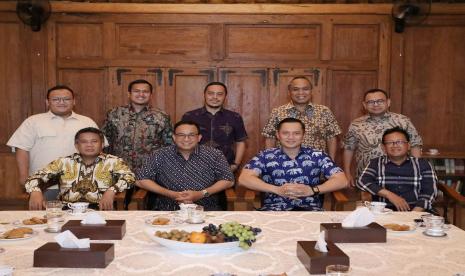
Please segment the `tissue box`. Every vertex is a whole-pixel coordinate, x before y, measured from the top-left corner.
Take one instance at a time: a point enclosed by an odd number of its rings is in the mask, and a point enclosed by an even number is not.
[[[99,225],[81,224],[81,220],[70,220],[62,226],[62,231],[70,230],[77,238],[89,238],[92,240],[120,240],[124,237],[126,230],[126,224],[125,220],[107,220],[105,225]]]
[[[340,223],[320,223],[320,231],[325,231],[325,240],[330,241],[336,243],[386,243],[386,229],[382,226],[374,222],[364,227],[343,228]]]
[[[33,267],[54,267],[77,268],[105,268],[114,258],[114,244],[108,243],[91,243],[89,248],[84,249],[80,248],[73,249],[67,248],[61,248],[58,243],[47,243],[34,251]]]
[[[350,266],[350,261],[348,256],[332,242],[327,241],[328,252],[321,252],[315,249],[316,241],[297,241],[297,256],[302,263],[310,274],[326,274],[326,267],[329,265],[338,264]]]

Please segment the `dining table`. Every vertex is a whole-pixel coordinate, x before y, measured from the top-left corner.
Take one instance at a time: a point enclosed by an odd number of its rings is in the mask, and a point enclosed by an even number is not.
[[[91,240],[92,243],[114,243],[115,254],[112,262],[105,268],[73,268],[33,267],[34,250],[49,242],[53,242],[57,233],[46,233],[43,228],[34,228],[38,233],[27,239],[12,241],[0,240],[0,247],[3,251],[0,255],[0,265],[14,267],[14,275],[179,275],[183,276],[232,275],[301,275],[310,275],[297,256],[297,241],[316,241],[320,233],[320,223],[340,222],[351,212],[313,212],[297,211],[289,212],[229,211],[205,212],[205,224],[196,224],[180,223],[174,227],[188,231],[200,230],[209,223],[217,225],[233,221],[262,229],[251,249],[223,250],[192,252],[187,250],[168,248],[154,241],[150,236],[156,229],[149,223],[155,216],[172,215],[172,213],[157,211],[97,211],[107,220],[126,220],[126,232],[122,240]],[[339,243],[335,244],[350,257],[350,275],[406,275],[410,276],[417,275],[465,275],[465,231],[451,224],[444,237],[433,237],[424,235],[425,228],[419,226],[410,231],[399,232],[387,231],[386,243]],[[46,211],[0,211],[0,230],[6,230],[16,226],[24,219],[44,216]],[[413,225],[414,219],[419,219],[422,213],[416,212],[393,212],[384,214],[375,215],[375,221],[382,225],[390,223]],[[64,220],[75,220],[83,218],[66,212]]]

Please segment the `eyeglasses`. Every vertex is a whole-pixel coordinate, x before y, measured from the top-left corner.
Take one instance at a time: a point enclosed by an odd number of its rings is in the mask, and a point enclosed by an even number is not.
[[[190,133],[188,134],[180,133],[176,133],[175,136],[181,139],[185,139],[186,138],[191,139],[199,135],[199,134]]]
[[[407,141],[399,140],[395,141],[386,141],[385,140],[384,145],[389,146],[398,146],[398,145],[402,146],[410,142]]]
[[[62,97],[55,97],[57,98],[52,98],[48,99],[53,103],[56,104],[61,102],[66,103],[70,103],[68,102],[72,101],[72,98],[65,97],[61,98]]]
[[[131,90],[131,93],[148,94],[152,93],[151,92],[150,90],[140,90],[134,89],[136,90]]]
[[[372,100],[366,101],[366,104],[371,106],[378,105],[384,105],[385,101],[384,99],[379,99],[377,100]]]
[[[311,91],[311,87],[307,86],[308,87],[291,87],[291,92],[296,92],[301,91],[301,90],[305,92],[309,92]]]

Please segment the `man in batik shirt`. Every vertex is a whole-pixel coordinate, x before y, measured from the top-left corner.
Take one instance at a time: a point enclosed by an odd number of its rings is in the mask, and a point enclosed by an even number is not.
[[[347,180],[343,171],[335,165],[332,159],[322,151],[310,148],[302,147],[302,143],[305,131],[305,125],[299,119],[288,118],[281,121],[277,127],[277,137],[281,146],[277,148],[266,149],[257,155],[244,167],[239,178],[238,183],[252,190],[265,192],[262,209],[280,211],[300,210],[317,211],[322,210],[323,203],[318,195],[342,189],[347,186]],[[326,179],[322,184],[320,175],[324,175]]]
[[[309,79],[304,76],[299,76],[292,79],[288,87],[288,92],[291,99],[290,103],[281,106],[273,109],[270,117],[261,134],[266,138],[266,148],[271,148],[276,146],[276,128],[279,122],[286,118],[296,118],[303,122],[306,130],[304,135],[302,145],[308,147],[326,152],[334,160],[337,149],[337,135],[341,134],[341,129],[338,124],[334,115],[328,107],[321,105],[312,103],[311,100],[312,85]]]
[[[355,151],[356,169],[355,177],[358,177],[368,164],[371,159],[379,157],[384,154],[382,147],[382,136],[385,130],[398,126],[405,130],[409,135],[411,146],[411,155],[415,157],[421,157],[421,152],[422,140],[420,136],[409,118],[401,114],[394,113],[388,111],[391,102],[386,91],[379,89],[369,89],[364,95],[363,108],[369,113],[354,120],[350,125],[347,133],[344,138],[344,145],[343,168],[349,180],[351,187],[355,184],[352,174],[352,162]]]
[[[172,144],[172,127],[169,116],[162,111],[152,107],[149,105],[153,92],[153,87],[147,80],[135,80],[128,85],[128,97],[130,102],[128,105],[115,108],[109,111],[103,125],[102,130],[107,138],[109,143],[109,147],[106,151],[111,154],[121,157],[127,162],[133,171],[137,171],[141,166],[144,159],[158,149],[167,145]],[[125,203],[125,209],[130,202],[132,194],[132,190],[127,192]],[[149,195],[149,206],[153,200],[153,195]]]
[[[59,158],[53,161],[44,168],[31,175],[26,181],[25,186],[26,192],[30,194],[29,207],[32,210],[38,210],[42,209],[44,199],[42,193],[52,182],[58,181],[59,185],[59,197],[64,203],[73,202],[88,202],[101,210],[112,210],[115,193],[122,192],[133,185],[135,181],[135,177],[127,165],[121,158],[108,154],[102,153],[104,137],[102,132],[95,128],[85,128],[78,131],[75,136],[75,146],[78,152],[70,156]]]

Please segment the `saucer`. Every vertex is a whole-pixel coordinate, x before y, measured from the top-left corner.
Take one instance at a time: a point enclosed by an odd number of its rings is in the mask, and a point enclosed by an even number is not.
[[[422,232],[424,235],[432,237],[443,237],[447,236],[447,233],[445,232],[443,232],[439,234],[432,234],[427,232],[427,230],[426,230]]]
[[[50,228],[45,228],[44,231],[48,233],[58,233],[62,232],[61,229],[61,228],[56,230],[48,229]]]
[[[204,219],[197,221],[195,221],[195,222],[190,219],[187,219],[186,222],[190,224],[201,224],[205,223],[205,220]]]
[[[393,210],[388,208],[383,208],[385,209],[381,212],[378,212],[372,211],[373,214],[378,215],[382,215],[389,214],[393,212]]]
[[[93,212],[96,210],[92,209],[88,209],[84,212],[80,213],[73,213],[71,209],[67,210],[65,212],[70,215],[73,216],[80,216],[85,215],[91,212]]]

